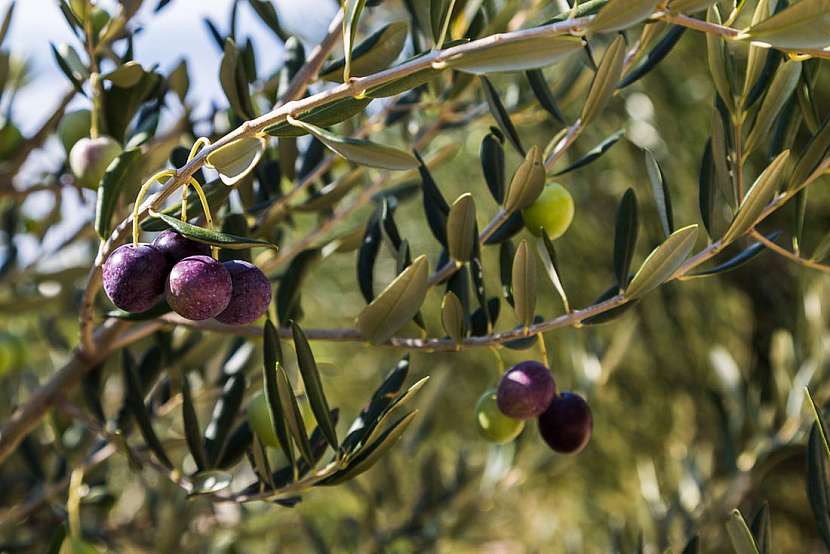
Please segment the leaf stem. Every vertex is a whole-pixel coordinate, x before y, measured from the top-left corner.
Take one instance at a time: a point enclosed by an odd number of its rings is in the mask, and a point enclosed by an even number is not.
[[[139,213],[141,204],[146,193],[155,182],[165,178],[175,176],[175,170],[168,169],[159,172],[155,174],[142,185],[137,196],[134,204],[132,222],[132,236],[134,245],[138,244],[140,234],[139,225]]]

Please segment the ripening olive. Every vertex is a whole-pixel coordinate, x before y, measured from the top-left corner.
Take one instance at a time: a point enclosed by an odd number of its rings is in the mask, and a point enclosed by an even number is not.
[[[513,440],[520,434],[524,427],[524,421],[511,418],[502,413],[498,406],[495,389],[489,389],[481,396],[476,405],[476,421],[480,434],[489,441],[500,444],[504,444]]]
[[[522,211],[522,217],[525,225],[530,232],[537,236],[541,235],[540,228],[544,228],[550,238],[555,239],[563,235],[571,224],[574,214],[574,203],[570,193],[559,183],[548,183],[539,197],[527,208]]]

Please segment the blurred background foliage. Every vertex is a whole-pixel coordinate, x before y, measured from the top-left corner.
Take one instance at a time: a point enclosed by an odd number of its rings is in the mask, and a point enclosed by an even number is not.
[[[472,413],[477,397],[498,380],[500,362],[488,348],[455,353],[413,352],[411,382],[429,374],[432,379],[417,401],[421,416],[400,444],[369,472],[341,487],[310,490],[293,509],[266,503],[239,505],[192,498],[152,472],[133,473],[125,456],[115,455],[86,472],[82,514],[85,533],[114,552],[638,552],[680,551],[697,534],[702,552],[729,551],[725,522],[731,510],[738,507],[748,519],[768,503],[776,552],[824,552],[806,493],[806,434],[812,421],[802,388],[808,385],[820,406],[830,395],[826,358],[830,288],[826,276],[765,251],[747,266],[710,278],[672,282],[653,292],[622,317],[607,325],[558,330],[545,337],[550,365],[560,389],[580,392],[592,405],[595,435],[586,450],[573,458],[552,453],[537,438],[533,422],[513,445],[491,446],[478,436]],[[556,245],[562,281],[574,306],[588,306],[612,283],[613,215],[623,191],[633,186],[641,203],[639,261],[663,238],[644,164],[642,148],[651,149],[665,173],[678,226],[698,222],[698,171],[709,129],[713,98],[702,33],[687,31],[663,63],[615,98],[599,120],[579,138],[563,166],[622,128],[626,137],[594,163],[557,179],[574,195],[575,222]],[[39,251],[50,268],[16,266],[7,236],[0,290],[0,421],[63,361],[76,342],[79,293],[95,248],[90,195],[66,185],[41,202],[50,207],[45,216],[14,208],[21,201],[12,195],[0,199],[5,225],[23,242],[39,242],[60,216],[62,199],[75,195],[88,218],[77,233],[62,237],[70,246]],[[64,519],[65,492],[58,486],[97,439],[84,425],[57,408],[0,469],[0,515],[46,495],[48,499],[19,522],[2,519],[0,552],[42,551],[45,539]],[[314,342],[329,400],[351,419],[401,352],[359,344]],[[356,287],[355,252],[333,255],[314,265],[302,289],[303,323],[310,327],[349,327],[363,302]],[[497,210],[483,179],[478,155],[480,143],[494,121],[481,111],[468,125],[444,128],[427,151],[457,146],[458,154],[432,172],[448,200],[472,191],[477,203],[480,229]],[[165,360],[163,370],[187,371],[204,381],[195,401],[202,422],[207,421],[234,338],[179,329],[166,336],[177,346],[193,340],[195,346],[175,361]],[[546,144],[561,127],[538,107],[524,79],[498,76],[491,79],[512,115],[525,144]],[[571,63],[558,64],[544,71],[568,121],[577,116],[591,79],[587,71],[576,82],[567,78]],[[400,203],[395,219],[414,251],[438,258],[438,246],[426,230],[421,202],[417,198]],[[811,188],[802,242],[808,252],[826,234],[830,205],[825,178]],[[426,96],[421,107],[372,139],[406,144],[445,107]],[[156,426],[172,451],[184,449],[179,414],[160,384],[154,398]],[[114,356],[101,369],[103,409],[111,418],[121,406],[120,357]],[[364,18],[365,29],[403,17],[403,3],[390,0]],[[283,241],[301,237],[319,223],[316,214],[297,214]],[[788,206],[764,223],[762,230],[790,232],[796,212]],[[500,292],[497,249],[486,249],[487,292]],[[536,312],[548,318],[563,312],[553,288],[544,289]],[[261,356],[259,340],[236,357],[257,379]],[[815,101],[826,116],[830,85],[826,70],[819,72]],[[537,348],[525,351],[499,350],[506,365],[539,356]],[[364,207],[337,228],[343,231],[361,228],[373,208]],[[394,275],[394,258],[383,251],[376,282],[385,282]],[[423,307],[428,327],[440,332],[440,309],[436,300]],[[556,2],[512,2],[541,7],[530,20],[541,22]],[[151,336],[130,348],[138,356],[157,342]],[[480,87],[475,83],[464,102],[483,103]],[[508,148],[507,168],[515,167],[521,159]],[[71,401],[83,406],[83,388],[69,394]],[[766,163],[761,155],[750,164],[756,174]],[[217,112],[215,132],[223,132],[222,111]],[[734,48],[740,65],[746,49]]]

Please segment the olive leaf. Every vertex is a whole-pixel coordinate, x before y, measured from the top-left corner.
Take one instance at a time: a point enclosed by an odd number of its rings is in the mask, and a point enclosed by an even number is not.
[[[788,189],[791,190],[802,185],[819,165],[825,157],[830,149],[830,118],[827,118],[822,125],[811,138],[799,160],[796,164],[788,184]]]
[[[307,396],[316,420],[330,446],[336,451],[338,447],[338,441],[334,425],[331,419],[331,411],[324,393],[320,376],[312,351],[304,332],[296,322],[292,322],[291,328],[296,351],[298,364]]]
[[[651,252],[624,291],[626,298],[636,299],[670,279],[688,257],[695,244],[698,231],[698,225],[691,225],[677,230],[673,233],[661,244]]]
[[[345,121],[364,111],[373,98],[359,98],[347,97],[312,108],[295,116],[295,119],[317,126],[326,127]],[[282,121],[265,129],[264,132],[270,135],[280,137],[298,137],[308,134],[307,130],[291,124],[286,121]]]
[[[758,112],[754,123],[745,143],[745,154],[750,153],[764,140],[769,136],[773,123],[794,91],[801,75],[801,62],[789,60],[782,64],[776,72]]]
[[[774,159],[758,177],[744,198],[733,221],[721,240],[722,243],[727,244],[746,233],[755,225],[757,220],[775,195],[790,153],[789,149],[785,150]]]
[[[237,183],[251,171],[258,163],[265,149],[265,140],[260,137],[245,137],[212,151],[207,157],[207,164],[219,172],[220,178],[225,185],[231,186]]]
[[[541,69],[534,69],[526,72],[527,79],[533,93],[541,107],[551,115],[558,123],[565,125],[565,120],[553,94],[550,89]]]
[[[617,31],[634,25],[650,17],[656,10],[659,0],[609,0],[587,27],[594,33]]]
[[[307,131],[313,135],[330,149],[339,155],[355,163],[372,167],[391,170],[406,170],[418,167],[418,161],[412,154],[392,147],[371,142],[367,140],[343,137],[314,125],[297,120],[291,120],[290,123]]]
[[[670,0],[668,6],[670,10],[683,13],[695,13],[706,9],[715,3],[718,0]]]
[[[412,264],[396,277],[369,305],[364,308],[357,318],[356,324],[363,337],[374,344],[382,344],[391,338],[401,327],[415,316],[424,300],[428,286],[429,263],[426,257],[422,255],[414,260]]]
[[[622,138],[625,136],[625,129],[620,129],[607,137],[600,143],[585,154],[563,169],[554,173],[554,177],[567,173],[585,166],[600,158],[604,154]]]
[[[367,0],[346,0],[343,8],[344,12],[343,23],[343,47],[345,59],[344,60],[344,81],[347,81],[350,77],[353,47],[359,19]]]
[[[725,46],[723,37],[710,33],[706,33],[707,55],[709,70],[713,83],[718,94],[730,112],[735,112],[735,105],[731,82],[727,72],[727,63]],[[707,10],[707,22],[714,23],[719,25],[722,23],[720,13],[716,4],[714,4]]]
[[[214,407],[210,421],[204,433],[204,448],[208,462],[211,467],[215,467],[218,461],[223,455],[231,427],[236,419],[244,396],[246,385],[245,375],[241,372],[237,372],[229,376],[222,389],[221,394]]]
[[[830,20],[827,16],[830,11],[830,0],[802,0],[796,3],[791,3],[788,7],[774,15],[750,27],[746,34],[745,38],[767,44],[778,48],[797,49],[819,49],[830,45]]]
[[[101,180],[97,197],[95,221],[95,228],[100,238],[108,238],[112,230],[112,216],[116,208],[120,196],[123,190],[131,190],[139,181],[141,153],[139,149],[133,148],[122,152],[108,167]]]
[[[294,257],[280,280],[276,296],[278,322],[286,326],[290,320],[298,320],[301,314],[300,305],[302,285],[310,273],[313,266],[321,257],[320,249],[315,248],[303,250]]]
[[[736,554],[759,554],[758,548],[746,522],[739,510],[736,509],[731,512],[729,519],[726,524],[727,531]]]
[[[443,329],[456,344],[461,344],[467,333],[464,308],[460,300],[452,291],[448,291],[443,297],[441,309],[441,318]]]
[[[504,209],[509,213],[517,212],[528,207],[537,199],[544,189],[545,179],[545,169],[543,165],[539,148],[534,145],[530,149],[522,162],[514,174],[505,198]]]
[[[818,420],[812,426],[809,434],[807,454],[807,469],[806,490],[818,531],[826,547],[830,547],[830,481],[828,481],[827,464],[828,459],[824,445],[824,440]]]
[[[525,157],[526,151],[522,145],[517,131],[508,113],[491,82],[483,75],[480,79],[482,84],[484,95],[490,111],[501,130],[519,154]]]
[[[712,219],[715,204],[716,172],[713,158],[712,147],[712,140],[708,139],[706,144],[702,158],[698,177],[699,191],[699,208],[702,222],[709,236],[713,237]]]
[[[272,243],[264,240],[232,235],[199,227],[170,216],[161,213],[153,212],[153,216],[159,218],[163,221],[171,228],[188,238],[195,241],[226,249],[245,249],[255,247],[263,247],[277,249],[278,247]]]
[[[75,49],[70,44],[62,43],[56,47],[53,43],[49,43],[53,55],[61,70],[79,92],[86,94],[83,90],[82,84],[89,76],[88,70]]]
[[[446,59],[446,64],[452,68],[462,72],[480,75],[495,72],[522,71],[540,68],[550,65],[567,55],[582,50],[583,39],[569,35],[559,35],[557,36],[536,36],[522,37],[496,42],[487,48],[458,53]]]
[[[294,452],[291,442],[285,415],[289,409],[283,404],[279,391],[277,366],[282,358],[279,335],[277,329],[270,320],[265,320],[263,335],[263,378],[266,404],[269,410],[275,433],[282,450],[290,466],[293,467],[295,462]]]
[[[670,193],[663,173],[656,159],[648,149],[644,149],[644,154],[646,169],[654,196],[663,230],[667,237],[674,232],[674,221]]]
[[[514,303],[514,309],[518,320],[523,327],[528,327],[533,321],[535,310],[537,290],[536,269],[536,263],[532,253],[529,248],[526,240],[522,240],[517,248],[512,267],[512,284]]]
[[[141,383],[135,369],[133,359],[128,350],[123,349],[122,365],[125,393],[125,402],[137,423],[141,434],[150,449],[162,464],[169,469],[173,469],[173,465],[166,453],[162,444],[154,430],[144,402]]]
[[[636,245],[638,233],[638,215],[636,194],[632,188],[628,188],[622,198],[617,211],[615,228],[614,247],[614,268],[620,290],[624,289],[628,283],[630,269]]]
[[[107,80],[121,87],[129,88],[137,84],[144,75],[144,70],[138,62],[130,61],[105,74],[101,75],[101,79]]]
[[[626,52],[625,41],[622,36],[617,36],[606,51],[595,74],[581,113],[581,121],[583,126],[589,125],[604,109],[619,84],[622,74]]]
[[[566,312],[570,314],[571,308],[557,269],[556,256],[554,246],[546,231],[542,229],[541,239],[537,241],[537,251],[543,263],[544,268],[561,299]]]
[[[253,119],[255,115],[244,67],[239,58],[240,53],[233,39],[229,37],[224,42],[224,52],[220,66],[219,77],[221,86],[233,110],[239,118],[244,120]]]
[[[386,68],[397,59],[404,46],[408,33],[408,26],[405,22],[397,21],[386,25],[369,36],[352,50],[351,68],[350,72],[352,77],[359,77],[371,74]],[[327,64],[320,72],[319,79],[342,82],[345,65],[345,57]]]
[[[280,361],[276,361],[276,385],[283,417],[289,432],[298,448],[302,457],[310,466],[314,464],[314,458],[309,439],[302,417],[297,400],[287,374]]]
[[[686,28],[679,25],[672,25],[670,28],[655,46],[643,57],[642,61],[623,78],[619,83],[618,88],[622,89],[634,83],[647,74],[653,69],[669,54],[685,32]]]
[[[750,525],[750,529],[757,545],[760,554],[769,554],[772,549],[772,541],[771,524],[769,512],[769,504],[765,501],[752,520]]]
[[[449,256],[455,260],[465,262],[471,258],[478,236],[476,218],[475,203],[470,193],[465,193],[454,202],[447,217],[447,237]]]
[[[485,180],[492,195],[496,202],[500,204],[504,201],[505,177],[505,167],[504,158],[503,137],[499,131],[493,128],[483,139],[480,148],[480,159]]]
[[[193,401],[189,379],[186,374],[181,374],[179,381],[182,394],[182,415],[185,432],[185,436],[188,448],[199,471],[203,471],[207,469],[209,465],[202,441],[201,436],[201,430]]]
[[[768,59],[769,49],[759,46],[751,45],[748,50],[745,75],[741,96],[745,105],[750,93],[761,75]],[[752,21],[752,25],[756,24],[770,16],[771,1],[763,1],[758,3],[753,14]]]

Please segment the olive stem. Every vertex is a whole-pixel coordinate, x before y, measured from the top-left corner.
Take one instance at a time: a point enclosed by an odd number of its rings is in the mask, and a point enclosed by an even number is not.
[[[206,221],[209,229],[213,230],[214,228],[213,220],[208,201],[202,187],[196,179],[192,175],[189,178],[189,184],[195,189],[198,196],[204,212]],[[218,259],[218,247],[214,246],[211,246],[211,252],[214,259]]]
[[[155,174],[143,184],[137,196],[134,204],[132,221],[133,235],[133,244],[137,246],[139,237],[139,211],[144,197],[149,189],[155,182],[168,177],[173,177],[175,174],[175,170],[169,169],[158,172]]]
[[[196,155],[202,148],[210,145],[210,140],[205,137],[199,137],[194,143],[191,149],[187,159],[188,162],[192,161]]]

